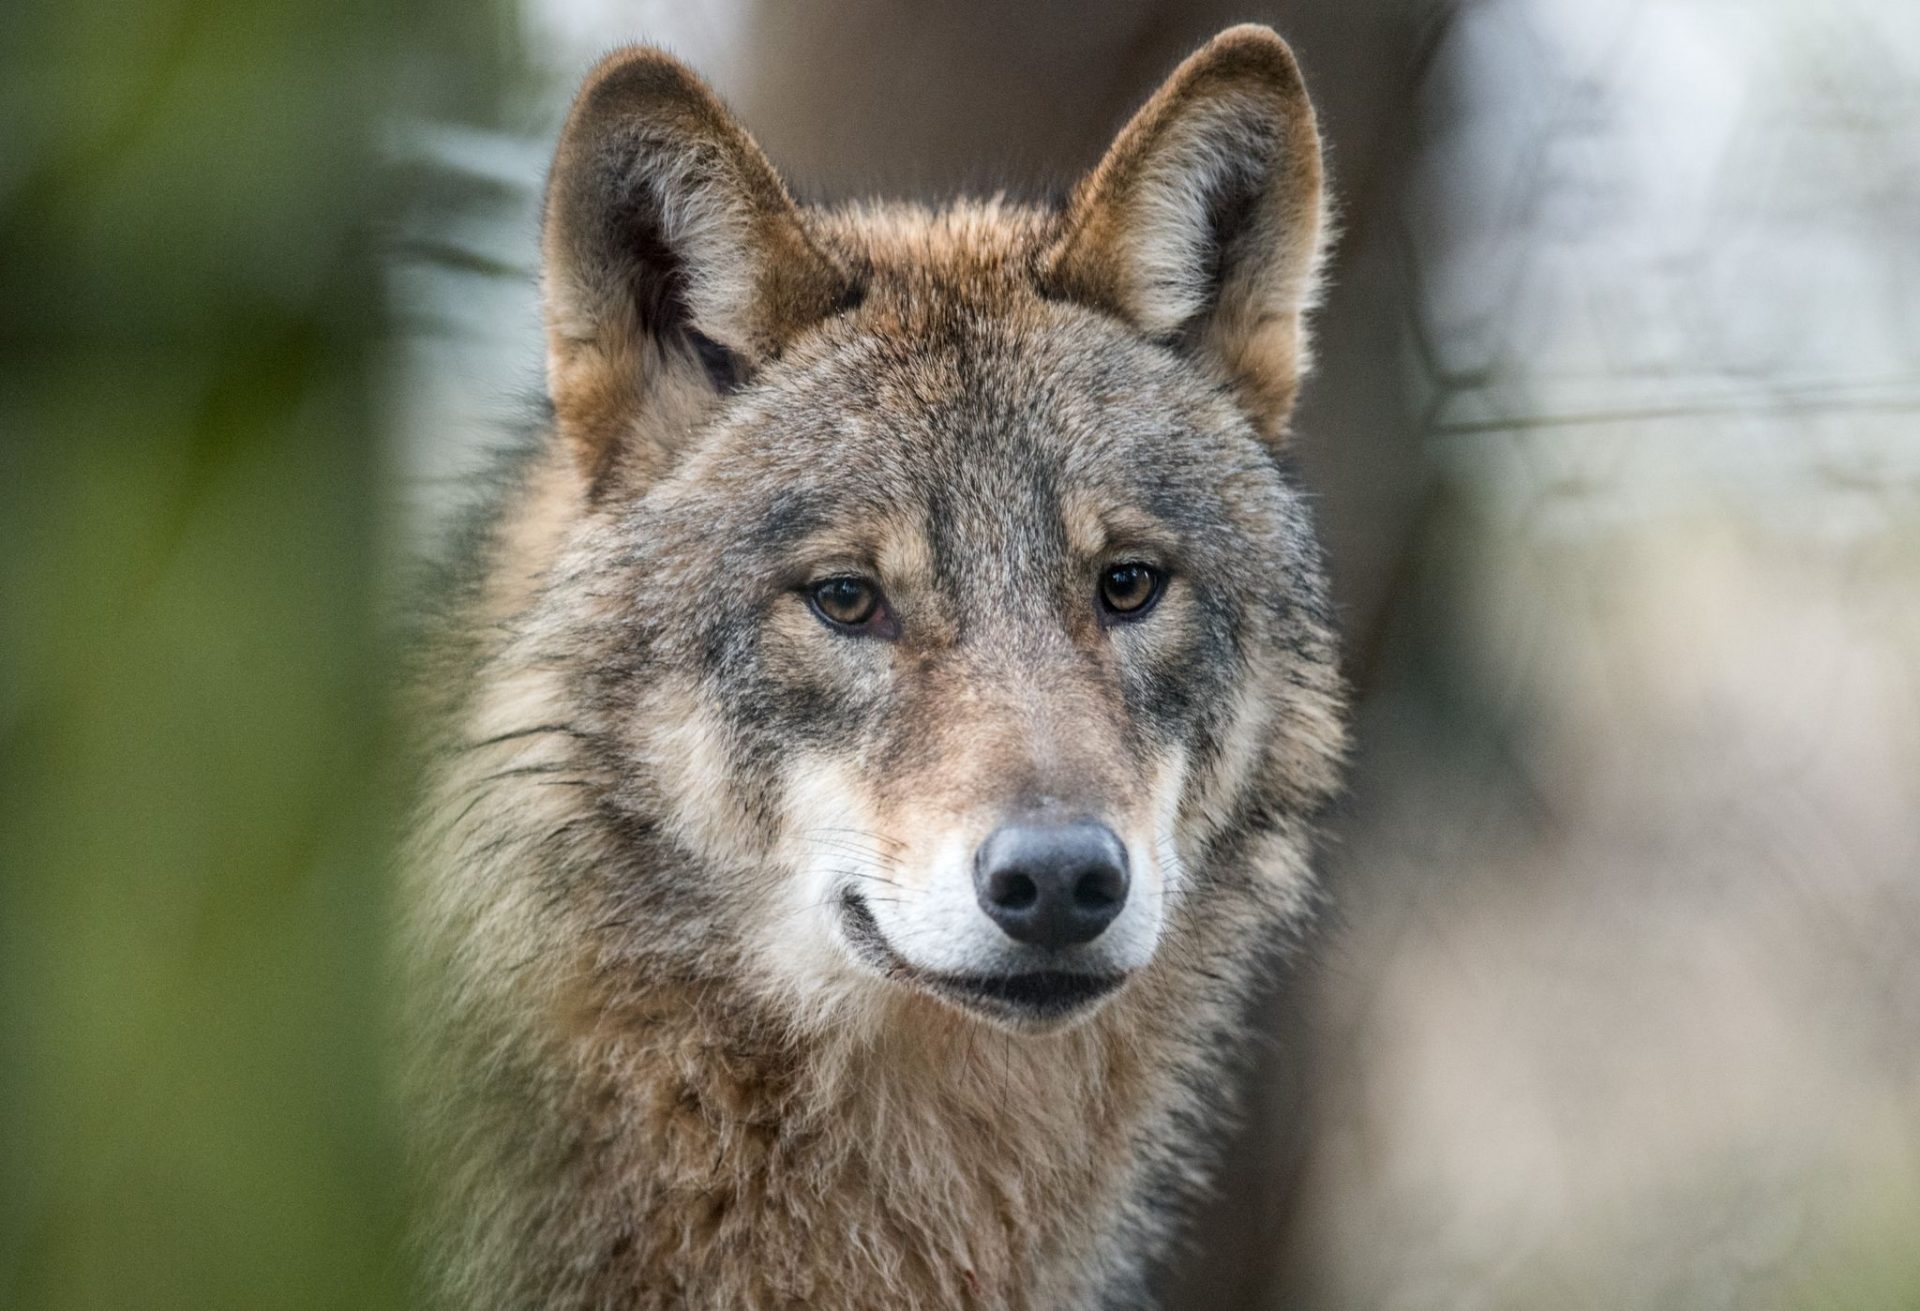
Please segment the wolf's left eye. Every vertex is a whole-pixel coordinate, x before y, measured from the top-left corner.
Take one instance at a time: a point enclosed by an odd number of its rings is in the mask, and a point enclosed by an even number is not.
[[[1101,608],[1111,621],[1124,621],[1144,617],[1158,599],[1164,583],[1164,574],[1151,566],[1136,561],[1109,566],[1101,575],[1099,588]]]
[[[842,576],[816,582],[807,589],[809,604],[818,616],[834,628],[891,637],[891,618],[878,585],[860,577]]]

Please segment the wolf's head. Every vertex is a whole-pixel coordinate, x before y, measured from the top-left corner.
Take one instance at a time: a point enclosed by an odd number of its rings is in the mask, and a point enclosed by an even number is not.
[[[1316,124],[1288,48],[1267,29],[1228,31],[1179,67],[1062,207],[806,210],[794,204],[757,147],[698,80],[671,59],[643,48],[614,54],[592,74],[566,125],[549,184],[543,243],[551,399],[575,492],[563,550],[544,584],[544,642],[565,653],[583,732],[602,745],[609,807],[657,859],[612,873],[607,902],[648,907],[640,933],[702,938],[798,1015],[926,996],[1023,1028],[1063,1023],[1169,956],[1204,975],[1208,947],[1260,929],[1300,893],[1307,822],[1328,793],[1340,738],[1333,648],[1316,545],[1280,450],[1305,356],[1304,319],[1323,235]]]

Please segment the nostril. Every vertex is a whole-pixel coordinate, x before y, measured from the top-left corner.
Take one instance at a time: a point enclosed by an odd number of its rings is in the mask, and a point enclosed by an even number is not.
[[[996,871],[989,879],[988,896],[995,906],[1008,910],[1017,911],[1031,908],[1039,899],[1039,891],[1034,879],[1024,872],[1015,871]]]
[[[1114,906],[1123,900],[1125,890],[1120,870],[1110,867],[1102,867],[1084,872],[1074,885],[1073,900],[1078,908],[1093,911],[1104,910]]]

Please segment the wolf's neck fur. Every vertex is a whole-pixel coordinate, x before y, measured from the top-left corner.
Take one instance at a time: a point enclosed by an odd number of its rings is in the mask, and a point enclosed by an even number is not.
[[[620,1004],[597,1004],[572,1035],[575,1125],[601,1146],[602,1160],[563,1182],[568,1207],[581,1207],[580,1182],[594,1186],[597,1209],[577,1259],[604,1267],[605,1284],[588,1301],[640,1288],[669,1305],[686,1289],[713,1306],[1050,1307],[1070,1305],[1123,1272],[1127,1252],[1106,1245],[1145,1217],[1131,1214],[1139,1141],[1176,1100],[1167,1053],[1149,1032],[1122,1041],[1110,1018],[1052,1038],[1018,1039],[904,996],[895,1020],[867,1036],[778,1033],[732,996],[650,986]]]
[[[630,839],[602,822],[567,733],[525,730],[569,722],[562,683],[537,661],[481,652],[480,665],[502,664],[452,716],[456,730],[431,789],[414,866],[415,954],[425,969],[420,1081],[431,1107],[430,1157],[457,1163],[441,1185],[449,1300],[466,1307],[734,1306],[1055,1308],[1128,1285],[1167,1217],[1154,1211],[1196,1185],[1191,1126],[1218,1094],[1210,1069],[1239,993],[1158,962],[1088,1023],[1062,1034],[1013,1036],[902,988],[852,1022],[796,1029],[750,993],[733,949],[677,931],[634,938],[640,907],[551,897],[573,869],[627,863],[643,884]],[[494,591],[473,600],[488,629],[512,634],[573,513],[564,465],[536,470],[502,526],[498,549],[529,567],[493,571]]]

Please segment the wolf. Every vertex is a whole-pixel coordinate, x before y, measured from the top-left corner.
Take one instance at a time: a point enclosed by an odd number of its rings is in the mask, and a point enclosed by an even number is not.
[[[440,611],[423,682],[424,776],[404,890],[413,1084],[438,1297],[476,1308],[1054,1308],[1137,1305],[1181,1212],[1203,1187],[1251,988],[1308,915],[1315,828],[1339,785],[1346,715],[1324,567],[1287,445],[1326,227],[1318,128],[1293,55],[1272,30],[1248,25],[1222,33],[1183,62],[1059,203],[798,205],[749,135],[694,73],[652,48],[619,50],[590,73],[559,136],[540,239],[551,425],[510,470]]]

